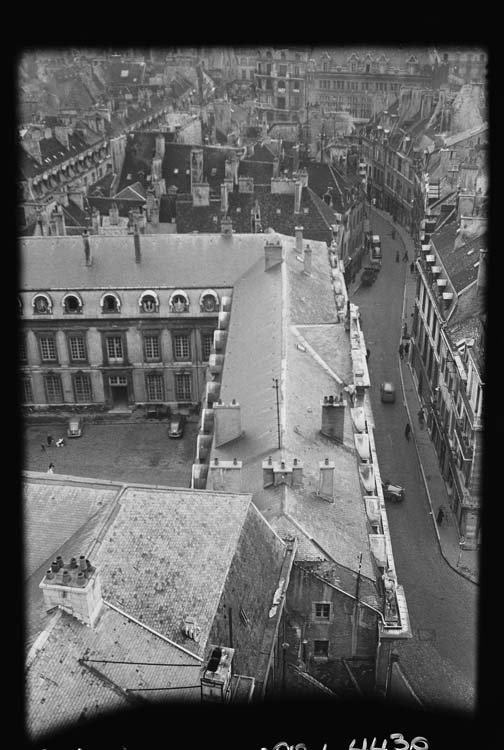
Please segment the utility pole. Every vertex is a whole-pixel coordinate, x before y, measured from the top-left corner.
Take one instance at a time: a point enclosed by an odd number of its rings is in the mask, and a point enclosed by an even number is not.
[[[362,551],[359,556],[359,563],[357,575],[356,587],[356,591],[355,595],[356,599],[356,604],[358,604],[359,598],[360,583],[361,577],[362,554]]]
[[[276,391],[276,398],[277,420],[278,446],[278,449],[281,449],[281,429],[280,418],[279,395],[279,390],[278,379],[273,379],[274,384],[273,387]]]

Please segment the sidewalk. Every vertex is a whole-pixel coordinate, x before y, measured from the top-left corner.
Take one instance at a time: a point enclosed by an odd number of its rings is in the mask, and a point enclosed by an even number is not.
[[[437,455],[426,426],[420,426],[417,416],[421,406],[412,369],[407,358],[400,360],[401,379],[404,401],[412,430],[412,434],[429,503],[434,532],[437,538],[441,553],[448,564],[459,574],[474,583],[478,583],[479,567],[479,554],[477,550],[465,550],[459,543],[459,534],[456,520],[451,508],[449,495],[440,471]],[[411,330],[411,314],[413,310],[416,290],[416,273],[411,275],[408,262],[405,287],[403,310],[403,323],[407,323],[408,331]],[[414,241],[403,228],[396,224],[396,232],[407,250],[411,261],[415,258]],[[387,212],[372,208],[381,218],[393,224],[391,216]],[[436,516],[441,505],[445,514],[441,525],[436,524]]]

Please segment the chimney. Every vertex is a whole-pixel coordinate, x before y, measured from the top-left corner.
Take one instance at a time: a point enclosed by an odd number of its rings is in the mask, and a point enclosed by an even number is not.
[[[230,691],[232,676],[232,662],[234,654],[234,649],[230,647],[218,646],[209,644],[200,672],[201,700],[204,702],[221,702],[227,699],[225,697]]]
[[[321,433],[327,437],[340,443],[343,443],[344,433],[345,409],[345,404],[342,392],[337,396],[325,396],[321,403],[322,411],[322,416]]]
[[[92,234],[99,234],[100,230],[101,218],[99,210],[95,207],[93,207],[92,210],[91,224],[92,228]]]
[[[208,477],[206,486],[206,490],[236,493],[241,491],[242,461],[238,461],[236,458],[231,461],[221,461],[217,458],[214,458],[209,465]]]
[[[273,485],[274,481],[274,466],[271,455],[267,460],[262,461],[263,480],[263,487],[265,488]]]
[[[155,156],[158,158],[163,159],[165,154],[165,138],[163,134],[157,134],[155,141]]]
[[[219,401],[213,404],[214,416],[214,421],[215,447],[220,447],[242,436],[241,413],[241,408],[239,403],[234,398],[230,404],[223,403]]]
[[[304,268],[303,273],[306,275],[311,275],[312,267],[312,251],[310,245],[307,245],[304,251]]]
[[[279,171],[280,161],[278,157],[275,157],[273,161],[273,175],[271,175],[275,178],[279,177]]]
[[[135,257],[135,261],[138,265],[141,261],[141,257],[140,236],[138,226],[135,222],[134,233],[134,243]]]
[[[227,214],[228,208],[228,189],[227,184],[225,181],[221,186],[221,211],[225,214]]]
[[[271,241],[266,241],[265,246],[265,270],[267,271],[274,267],[283,263],[284,257],[282,242],[278,239]]]
[[[157,227],[159,224],[160,206],[160,202],[158,198],[154,198],[153,204],[151,208],[150,217],[150,222],[153,227]]]
[[[205,489],[207,480],[208,472],[208,464],[201,464],[195,463],[192,465],[191,488],[194,489]]]
[[[334,502],[334,477],[335,463],[326,458],[324,461],[319,463],[319,480],[317,490],[317,496],[330,502]]]
[[[292,154],[293,160],[293,164],[292,168],[293,172],[297,172],[299,168],[299,144],[298,144],[293,147]]]
[[[294,196],[295,200],[294,211],[298,215],[301,211],[302,185],[302,183],[300,180],[296,180],[294,188]]]
[[[303,464],[296,458],[294,457],[292,467],[292,482],[293,486],[301,486],[303,482]]]
[[[74,557],[67,565],[59,558],[46,573],[39,586],[43,592],[44,602],[47,610],[57,607],[72,615],[81,622],[91,627],[95,625],[102,607],[101,585],[98,570],[87,560],[82,555],[78,566]]]
[[[206,384],[205,402],[207,407],[211,407],[214,403],[218,401],[220,394],[221,383],[214,381],[208,381]]]
[[[296,252],[300,255],[304,254],[303,253],[303,226],[296,226],[295,228],[296,248]]]
[[[221,221],[221,233],[223,236],[232,237],[233,231],[232,220],[229,216],[224,216]]]
[[[84,230],[82,234],[84,246],[85,258],[85,266],[92,266],[92,257],[90,243],[89,234],[88,230]]]
[[[115,202],[110,205],[109,210],[109,217],[110,225],[114,226],[119,224],[119,210],[117,204]]]

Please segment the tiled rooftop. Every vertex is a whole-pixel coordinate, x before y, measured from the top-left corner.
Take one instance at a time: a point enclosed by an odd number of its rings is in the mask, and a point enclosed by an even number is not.
[[[351,380],[350,344],[342,323],[337,323],[326,244],[312,242],[312,276],[306,276],[296,255],[294,238],[279,236],[285,245],[286,263],[265,273],[263,261],[258,261],[234,287],[233,310],[228,335],[220,397],[225,403],[235,398],[241,406],[243,437],[211,451],[211,459],[231,460],[235,457],[243,462],[243,486],[253,492],[253,501],[279,533],[294,529],[296,522],[305,530],[297,557],[306,553],[311,560],[322,556],[310,542],[311,537],[336,561],[355,571],[357,564],[357,553],[367,541],[367,521],[357,469],[352,424],[347,406],[345,408],[344,445],[337,445],[321,435],[321,401],[325,395],[337,393],[342,387],[333,376],[346,383]],[[274,460],[299,458],[304,464],[304,489],[263,488],[262,461],[270,455]],[[326,457],[336,462],[334,503],[327,503],[315,495],[320,461]],[[274,377],[281,381],[282,450],[278,451]],[[370,559],[363,558],[363,575],[374,576]]]
[[[177,648],[111,608],[105,606],[94,629],[87,627],[68,614],[58,612],[48,638],[27,669],[25,680],[27,694],[26,709],[27,728],[33,737],[68,724],[75,725],[79,720],[95,718],[110,710],[126,709],[140,699],[146,700],[150,703],[168,699],[190,701],[200,698],[199,679],[200,661]],[[127,663],[88,662],[87,666],[78,662],[83,658]],[[181,666],[156,666],[162,663]],[[177,687],[181,690],[155,689]],[[134,662],[151,662],[152,666]],[[141,689],[154,688],[147,691]]]
[[[174,641],[187,646],[188,640],[183,636],[180,627],[185,615],[195,617],[201,630],[200,646],[191,642],[196,653],[205,646],[231,563],[236,550],[250,502],[249,496],[233,496],[216,493],[198,493],[193,491],[159,492],[144,489],[128,488],[121,498],[120,510],[111,525],[95,558],[95,563],[101,570],[103,596],[110,602]]]
[[[233,235],[232,239],[223,237],[219,234],[194,235],[190,234],[164,235],[141,235],[141,262],[136,265],[134,257],[133,237],[129,237],[127,243],[124,237],[93,235],[89,237],[93,260],[92,266],[86,267],[82,237],[23,237],[20,242],[22,255],[31,260],[22,267],[20,290],[49,289],[56,287],[79,289],[90,289],[108,286],[118,289],[124,286],[143,288],[159,287],[159,279],[163,279],[166,286],[189,287],[210,286],[215,288],[230,285],[249,268],[256,258],[263,257],[265,240],[269,235]]]

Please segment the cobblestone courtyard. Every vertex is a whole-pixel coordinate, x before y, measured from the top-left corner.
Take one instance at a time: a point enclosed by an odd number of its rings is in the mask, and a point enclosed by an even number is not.
[[[127,482],[189,487],[191,480],[191,470],[194,459],[198,426],[197,422],[187,422],[183,439],[170,439],[167,434],[168,421],[153,422],[152,421],[97,424],[85,423],[81,438],[66,439],[66,425],[61,423],[26,426],[24,433],[24,469],[34,471],[47,471],[50,461],[54,464],[54,473]],[[54,445],[48,449],[46,440],[48,433],[52,435],[54,441],[65,436],[65,446],[59,449]],[[42,444],[47,448],[43,451]]]

